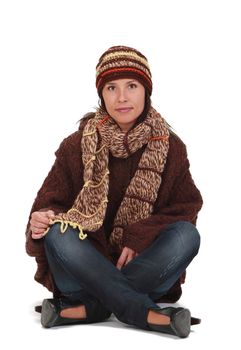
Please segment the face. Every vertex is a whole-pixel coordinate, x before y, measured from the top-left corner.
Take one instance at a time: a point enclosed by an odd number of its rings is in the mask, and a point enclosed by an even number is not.
[[[117,79],[119,80],[114,80],[105,84],[102,93],[106,108],[109,114],[116,122],[124,132],[127,132],[135,123],[137,119],[143,111],[145,103],[145,89],[143,85],[134,79]]]

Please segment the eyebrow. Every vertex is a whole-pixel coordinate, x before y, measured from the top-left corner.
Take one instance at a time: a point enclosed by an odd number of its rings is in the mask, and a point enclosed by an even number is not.
[[[134,80],[129,80],[131,81],[127,81],[126,84],[131,83],[135,83],[138,81]],[[116,85],[116,83],[114,82],[107,82],[106,85]]]

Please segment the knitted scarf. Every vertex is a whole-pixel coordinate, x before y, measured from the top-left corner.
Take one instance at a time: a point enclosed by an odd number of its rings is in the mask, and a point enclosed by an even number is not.
[[[122,249],[122,237],[125,226],[129,225],[150,216],[153,210],[153,206],[157,197],[158,190],[161,184],[161,175],[164,169],[169,146],[169,131],[167,123],[155,109],[151,107],[144,121],[126,133],[122,131],[114,120],[99,108],[94,118],[89,119],[84,128],[81,143],[84,172],[83,171],[84,184],[71,209],[66,213],[59,213],[51,223],[61,222],[61,232],[64,233],[68,226],[80,229],[79,238],[83,239],[88,235],[83,231],[95,231],[101,227],[104,219],[108,201],[109,175],[108,164],[110,151],[114,157],[126,158],[134,153],[144,145],[147,145],[141,157],[135,174],[131,180],[115,217],[112,231],[110,237],[110,244]]]

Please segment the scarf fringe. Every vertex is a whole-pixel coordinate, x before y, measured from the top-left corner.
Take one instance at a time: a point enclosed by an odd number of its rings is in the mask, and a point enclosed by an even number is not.
[[[60,231],[62,234],[65,233],[69,226],[75,229],[78,229],[79,231],[79,238],[80,240],[84,240],[87,236],[88,235],[83,232],[84,228],[81,225],[71,221],[65,220],[60,220],[58,219],[53,221],[53,225],[55,223],[60,223]]]
[[[65,233],[69,226],[75,229],[79,228],[79,238],[80,240],[84,240],[87,236],[88,235],[83,232],[84,229],[81,225],[71,221],[65,220],[56,219],[56,220],[51,221],[50,225],[52,226],[53,225],[56,223],[60,223],[60,233]],[[50,228],[49,226],[44,233],[45,236],[48,232],[49,232]]]

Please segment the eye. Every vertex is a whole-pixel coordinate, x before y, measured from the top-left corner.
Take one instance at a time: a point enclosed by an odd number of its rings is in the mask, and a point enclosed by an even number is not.
[[[137,84],[133,83],[130,83],[129,86],[130,89],[134,89],[137,88]]]
[[[115,87],[116,86],[110,85],[108,87],[107,85],[107,90],[110,91],[114,91]]]

